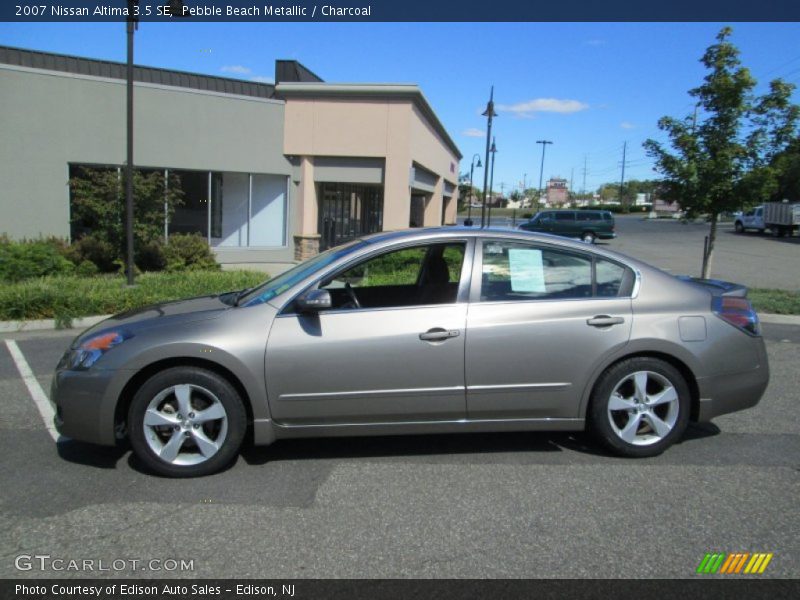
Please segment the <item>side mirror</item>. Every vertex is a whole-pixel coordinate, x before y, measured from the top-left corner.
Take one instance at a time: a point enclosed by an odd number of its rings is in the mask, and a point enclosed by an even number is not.
[[[304,313],[311,312],[316,312],[321,310],[330,309],[332,306],[332,299],[329,291],[325,289],[315,289],[307,292],[296,299],[296,304],[299,311]]]

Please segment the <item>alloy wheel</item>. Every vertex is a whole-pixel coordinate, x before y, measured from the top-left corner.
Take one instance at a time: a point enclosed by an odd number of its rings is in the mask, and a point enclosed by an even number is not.
[[[654,444],[665,438],[674,428],[678,419],[680,410],[678,393],[673,384],[664,376],[653,371],[637,371],[627,375],[615,385],[609,398],[607,410],[608,419],[615,434],[626,443],[638,446],[646,446]]]
[[[158,393],[148,404],[142,423],[145,440],[152,451],[164,462],[179,466],[196,465],[204,462],[215,456],[224,444],[228,431],[228,414],[218,397],[205,387],[189,383],[171,386]]]

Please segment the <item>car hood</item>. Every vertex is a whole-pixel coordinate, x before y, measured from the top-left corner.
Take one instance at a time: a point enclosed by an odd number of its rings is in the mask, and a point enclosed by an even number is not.
[[[99,332],[111,329],[124,329],[132,333],[153,327],[162,327],[168,324],[173,325],[215,318],[233,307],[221,300],[219,295],[211,295],[164,303],[158,303],[117,314],[96,324],[85,331],[74,340],[73,347]]]

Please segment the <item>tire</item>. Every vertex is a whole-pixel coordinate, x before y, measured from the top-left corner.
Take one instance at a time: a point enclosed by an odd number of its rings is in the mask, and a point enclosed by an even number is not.
[[[735,232],[740,234],[744,233],[745,230],[743,225],[741,222],[737,221],[735,224],[734,229],[735,227]]]
[[[128,431],[134,453],[149,469],[158,474],[171,477],[195,477],[207,475],[220,471],[234,460],[242,444],[247,427],[247,415],[241,398],[233,386],[224,378],[209,370],[189,366],[170,368],[155,374],[142,385],[133,397],[128,414]]]
[[[658,359],[646,357],[637,357],[622,361],[607,369],[600,377],[593,392],[587,416],[592,433],[600,443],[613,453],[621,456],[640,458],[659,455],[682,436],[688,424],[690,416],[691,399],[689,387],[681,373],[670,364]],[[641,393],[642,383],[646,393]],[[661,398],[659,403],[650,403]]]
[[[585,243],[590,244],[594,244],[596,239],[596,237],[594,233],[589,231],[582,233],[581,240]]]

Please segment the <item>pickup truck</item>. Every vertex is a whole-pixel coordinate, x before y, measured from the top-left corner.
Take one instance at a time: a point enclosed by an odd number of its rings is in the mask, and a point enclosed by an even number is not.
[[[800,228],[800,203],[776,202],[770,202],[752,209],[736,217],[734,225],[736,233],[742,233],[749,229],[755,229],[762,233],[768,228],[774,237],[782,237],[787,234],[792,235],[792,232]]]

